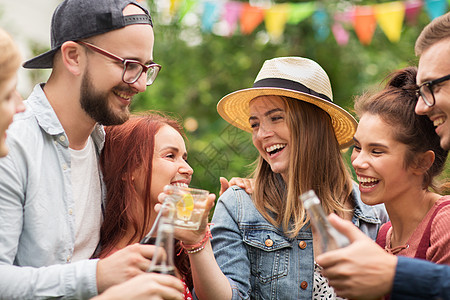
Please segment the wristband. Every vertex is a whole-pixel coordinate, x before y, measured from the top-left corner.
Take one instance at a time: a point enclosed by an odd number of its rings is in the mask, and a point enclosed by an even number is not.
[[[212,236],[208,226],[204,236],[200,242],[196,244],[188,245],[180,241],[181,248],[182,247],[186,253],[190,254],[198,252],[204,249],[205,247],[206,242],[211,238],[212,240]]]

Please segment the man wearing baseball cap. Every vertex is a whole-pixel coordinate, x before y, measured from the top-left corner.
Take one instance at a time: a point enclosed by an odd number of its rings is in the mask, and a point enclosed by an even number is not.
[[[154,37],[150,13],[134,0],[65,0],[54,11],[51,28],[51,50],[25,62],[24,68],[53,68],[47,83],[37,84],[32,93],[26,101],[26,111],[18,116],[8,132],[9,155],[0,162],[0,298],[19,299],[51,298],[55,297],[85,299],[90,298],[110,287],[143,273],[148,269],[153,251],[153,245],[131,245],[102,260],[91,259],[98,245],[100,228],[102,220],[102,201],[106,198],[98,159],[104,140],[103,125],[121,124],[127,120],[130,114],[129,107],[134,95],[145,90],[155,79],[161,67],[153,61]],[[182,296],[182,283],[173,276],[154,274],[152,284],[156,295],[163,299],[176,299]]]

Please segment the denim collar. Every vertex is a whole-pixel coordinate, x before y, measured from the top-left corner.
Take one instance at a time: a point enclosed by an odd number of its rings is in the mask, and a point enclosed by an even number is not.
[[[376,211],[373,206],[367,205],[362,202],[360,193],[358,185],[356,182],[353,182],[353,188],[352,195],[355,202],[353,203],[355,204],[354,211],[354,218],[357,217],[355,218],[361,219],[368,223],[377,224],[381,223],[381,220],[380,220]]]

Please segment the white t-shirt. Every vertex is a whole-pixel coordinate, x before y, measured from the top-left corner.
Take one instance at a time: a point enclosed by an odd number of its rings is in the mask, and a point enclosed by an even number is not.
[[[98,161],[94,144],[90,136],[84,149],[80,150],[76,150],[70,149],[71,157],[71,175],[72,179],[73,195],[75,203],[75,209],[74,211],[76,224],[75,245],[72,260],[74,262],[83,259],[87,259],[91,257],[95,250],[99,242],[100,236],[100,227],[102,222],[101,199],[101,187],[98,166]]]

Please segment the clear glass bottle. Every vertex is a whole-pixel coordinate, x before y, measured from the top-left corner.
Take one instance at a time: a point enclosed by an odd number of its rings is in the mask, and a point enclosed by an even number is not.
[[[171,219],[163,216],[159,218],[158,224],[157,235],[155,245],[156,247],[148,272],[152,272],[172,275],[175,276],[174,253],[174,237],[173,239],[174,228]]]
[[[336,230],[329,222],[324,212],[319,199],[313,190],[310,190],[300,196],[300,199],[310,218],[313,229],[313,235],[319,235],[320,247],[322,253],[349,245],[349,241],[348,238]]]

